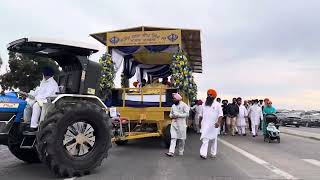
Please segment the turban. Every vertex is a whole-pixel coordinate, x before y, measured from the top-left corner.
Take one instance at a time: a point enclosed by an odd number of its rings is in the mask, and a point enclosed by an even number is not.
[[[198,100],[197,103],[197,105],[202,105],[203,104],[202,100]]]
[[[136,87],[138,86],[139,82],[137,82],[137,81],[133,83],[133,86]]]
[[[50,67],[44,67],[42,71],[42,72],[44,76],[48,76],[52,77],[54,74],[54,70]]]
[[[181,95],[177,93],[173,93],[174,100],[175,99],[179,101],[183,99],[182,98]]]
[[[209,89],[207,92],[207,94],[209,94],[213,97],[217,97],[217,92],[213,89]]]

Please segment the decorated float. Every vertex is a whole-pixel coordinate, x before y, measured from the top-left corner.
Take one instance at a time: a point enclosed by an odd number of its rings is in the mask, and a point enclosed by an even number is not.
[[[143,26],[133,28],[104,32],[91,34],[91,36],[106,46],[106,53],[101,57],[99,61],[102,66],[102,76],[100,80],[100,89],[102,96],[106,99],[106,103],[110,108],[111,116],[118,121],[112,125],[119,127],[114,130],[114,135],[113,140],[119,145],[125,144],[131,139],[136,139],[150,137],[161,137],[165,140],[166,146],[170,144],[170,120],[169,115],[172,104],[172,93],[178,92],[183,95],[183,102],[189,103],[197,98],[197,87],[192,73],[202,73],[201,43],[200,38],[200,30],[170,28],[148,27]],[[115,76],[121,69],[121,88],[115,88],[114,82]]]

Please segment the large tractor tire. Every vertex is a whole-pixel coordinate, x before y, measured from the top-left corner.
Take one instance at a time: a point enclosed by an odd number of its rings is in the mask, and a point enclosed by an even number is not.
[[[170,123],[165,129],[163,133],[163,138],[162,136],[164,143],[165,147],[168,148],[170,147],[171,139],[171,135],[170,131],[171,125]]]
[[[119,146],[123,146],[127,144],[128,142],[128,140],[117,140],[116,142],[115,140],[115,144],[117,144]]]
[[[8,137],[8,148],[9,150],[14,156],[22,161],[29,163],[39,163],[41,162],[39,158],[38,153],[36,149],[21,149],[20,146],[23,139],[22,133],[22,129],[20,127],[18,123],[15,123],[12,128],[10,133]]]
[[[38,156],[38,153],[36,149],[21,149],[20,146],[22,142],[23,139],[22,132],[18,123],[17,123],[15,124],[14,124],[8,137],[8,148],[11,153],[16,157],[21,160],[28,163],[39,163],[41,162]]]
[[[52,112],[48,113],[47,118],[40,125],[40,129],[37,138],[37,149],[41,159],[50,169],[55,174],[60,177],[67,177],[80,176],[88,174],[95,168],[101,165],[103,159],[107,157],[109,148],[111,147],[111,142],[110,123],[109,116],[96,104],[85,101],[81,101],[75,104],[59,105],[62,107],[56,107]]]

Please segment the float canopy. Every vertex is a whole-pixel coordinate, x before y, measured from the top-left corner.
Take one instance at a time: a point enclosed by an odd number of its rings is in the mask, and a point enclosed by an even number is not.
[[[200,30],[187,29],[171,28],[157,27],[141,26],[132,28],[111,31],[89,34],[94,38],[103,44],[107,46],[109,53],[112,48],[129,48],[135,46],[143,46],[150,50],[151,49],[162,48],[162,46],[174,46],[182,48],[188,55],[191,67],[195,73],[202,73],[202,62],[201,49]],[[168,64],[171,57],[167,52],[148,53],[147,51],[140,51],[134,54],[136,59],[140,59],[140,62],[147,62],[153,59],[157,59],[158,63]]]

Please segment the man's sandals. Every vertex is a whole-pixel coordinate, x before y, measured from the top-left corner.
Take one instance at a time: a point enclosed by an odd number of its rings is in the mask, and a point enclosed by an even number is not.
[[[168,153],[164,153],[169,157],[173,157],[175,155],[173,153],[169,152]]]

